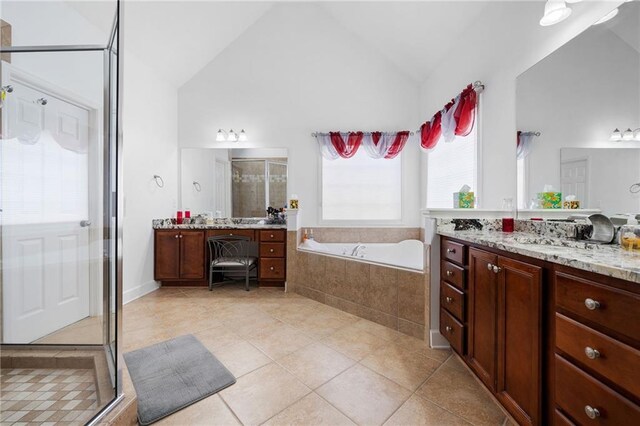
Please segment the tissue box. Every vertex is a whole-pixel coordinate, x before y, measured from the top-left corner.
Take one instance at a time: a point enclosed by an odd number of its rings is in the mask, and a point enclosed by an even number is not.
[[[471,209],[475,207],[475,199],[474,192],[454,192],[453,195],[453,208],[469,208]]]
[[[561,209],[563,204],[562,199],[562,192],[541,192],[537,194],[540,207],[543,209]]]
[[[578,200],[575,200],[571,201],[564,201],[563,204],[563,208],[566,209],[580,209],[580,201]]]

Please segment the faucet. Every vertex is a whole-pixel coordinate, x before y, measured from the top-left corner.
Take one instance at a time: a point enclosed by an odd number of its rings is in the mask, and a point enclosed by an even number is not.
[[[360,250],[367,248],[364,245],[359,243],[353,249],[351,253],[351,256],[357,257],[360,253]]]

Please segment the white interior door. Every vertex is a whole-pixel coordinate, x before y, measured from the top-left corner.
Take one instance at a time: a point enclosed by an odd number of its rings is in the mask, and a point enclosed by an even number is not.
[[[230,164],[228,161],[216,160],[215,171],[215,210],[220,211],[223,217],[230,217],[231,214],[230,209],[230,190],[231,186],[230,179]]]
[[[7,97],[3,113],[3,137],[1,149],[2,254],[3,314],[3,339],[5,343],[28,343],[81,319],[89,315],[89,225],[88,168],[89,114],[88,110],[16,81],[11,81],[14,91]]]
[[[587,208],[589,205],[588,194],[588,162],[586,158],[577,160],[563,161],[561,164],[561,190],[564,198],[568,195],[575,195],[580,202],[583,208]]]

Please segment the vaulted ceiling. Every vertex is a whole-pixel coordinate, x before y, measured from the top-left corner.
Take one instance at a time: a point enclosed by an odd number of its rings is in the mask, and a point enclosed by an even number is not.
[[[186,82],[273,7],[287,7],[287,2],[189,1],[127,1],[125,5],[125,47],[179,87]],[[398,69],[417,83],[423,81],[438,61],[455,43],[458,36],[486,8],[486,2],[474,1],[439,1],[405,2],[386,1],[374,2],[358,2],[322,1],[317,3],[327,11],[335,20],[396,65]],[[99,2],[72,2],[68,3],[94,24],[105,27],[110,24],[104,18],[109,7],[104,4],[101,12]]]

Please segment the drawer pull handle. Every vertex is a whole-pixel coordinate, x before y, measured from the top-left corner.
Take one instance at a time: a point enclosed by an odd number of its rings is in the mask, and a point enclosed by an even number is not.
[[[448,333],[452,333],[452,327],[448,326],[446,326],[445,329]]]
[[[274,252],[274,249],[271,249],[269,250],[271,254],[272,253]]]
[[[489,271],[493,270],[494,266],[493,264],[489,263],[487,264],[487,268]]]
[[[453,302],[453,298],[451,297],[446,297],[445,299],[448,304],[449,302],[449,304]]]
[[[596,359],[600,357],[600,352],[596,349],[590,347],[586,347],[585,350],[585,355],[590,359]]]
[[[585,299],[584,303],[587,309],[591,310],[595,310],[599,308],[600,308],[600,303],[597,301],[590,298],[586,298],[588,299]]]
[[[448,270],[447,269],[446,274],[449,277],[451,277],[455,274],[452,271]]]
[[[590,406],[591,405],[587,405],[586,407],[585,405],[585,414],[591,419],[595,419],[599,417],[600,415],[600,413],[598,409]]]
[[[457,252],[455,251],[457,250],[448,248],[446,251],[447,253],[454,254]]]
[[[274,267],[270,267],[270,270],[273,271],[274,271],[275,268]]]

